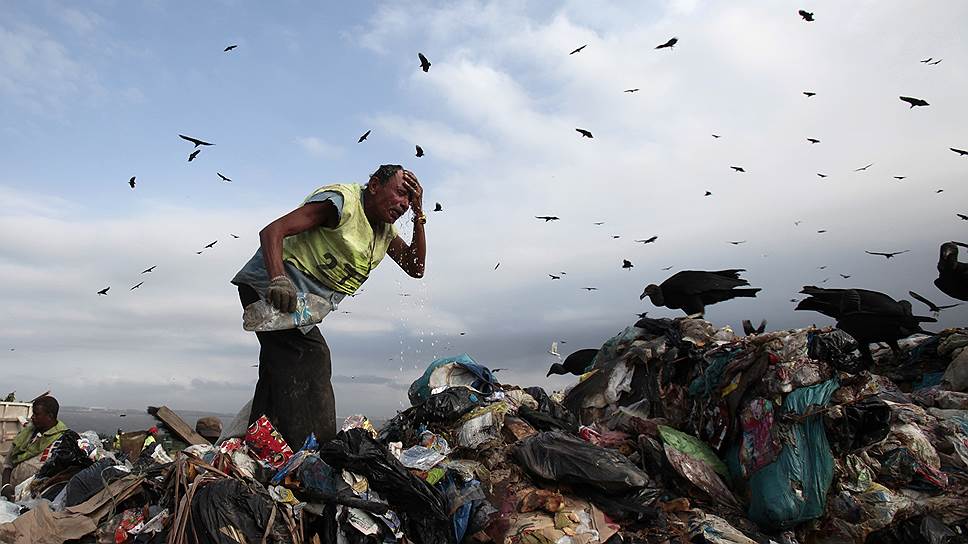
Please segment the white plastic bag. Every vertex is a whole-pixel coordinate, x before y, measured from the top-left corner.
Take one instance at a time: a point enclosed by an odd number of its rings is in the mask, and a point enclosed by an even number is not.
[[[320,322],[333,308],[331,302],[320,296],[303,292],[296,292],[296,312],[286,313],[280,311],[263,299],[250,304],[244,308],[243,319],[243,328],[247,331],[261,332],[283,330],[311,326]]]

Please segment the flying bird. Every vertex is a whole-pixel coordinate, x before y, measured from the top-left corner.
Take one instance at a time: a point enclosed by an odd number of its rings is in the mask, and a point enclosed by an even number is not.
[[[237,239],[240,238],[238,235],[230,233],[230,235],[233,239]]]
[[[933,59],[933,57],[930,57],[926,59],[919,61],[922,63],[927,63],[932,61]]]
[[[873,252],[865,250],[865,253],[872,255],[880,256],[884,256],[886,259],[890,259],[897,255],[905,253],[911,250],[906,250],[894,252]]]
[[[133,176],[129,179],[129,181],[128,183],[131,189],[134,189],[136,184],[136,178],[137,177]]]
[[[794,221],[794,225],[797,226],[799,226],[802,222],[802,220],[796,220],[798,221]]]
[[[850,275],[842,274],[838,274],[844,279],[848,279],[852,276]]]
[[[613,235],[612,238],[615,239],[616,239],[620,238],[620,235]]]
[[[906,179],[906,176],[893,176],[894,179],[898,180],[902,180]]]
[[[210,146],[214,145],[214,144],[195,138],[179,134],[179,137],[194,144],[195,147],[204,146]]]
[[[747,242],[744,240],[742,241],[730,241],[727,243],[734,245],[739,245]]]
[[[109,292],[110,287],[107,287],[97,292],[98,295],[107,295],[108,290]]]
[[[968,156],[968,151],[960,149],[954,148],[948,148],[952,151],[960,155],[961,156]]]
[[[767,320],[763,319],[759,325],[759,326],[754,328],[750,320],[742,320],[742,324],[744,332],[747,336],[757,334],[762,334],[765,330],[767,324]]]
[[[939,194],[943,192],[945,190],[941,189],[939,189],[935,191],[937,195],[938,194]]]
[[[149,273],[153,271],[157,266],[158,265],[154,265],[142,271],[141,274]]]
[[[929,63],[929,65],[937,65],[941,63],[943,59],[938,59],[937,61]]]
[[[814,14],[801,9],[802,10],[798,10],[798,14],[802,17],[803,20],[809,22],[813,22],[814,20]]]
[[[925,304],[933,314],[939,314],[942,310],[952,308],[961,305],[961,303],[958,303],[940,306],[935,304],[924,297],[912,291],[909,291],[909,295],[913,298]]]
[[[590,292],[590,291],[594,291],[599,289],[596,287],[584,287],[581,289],[583,289]]]
[[[583,349],[574,352],[566,357],[562,363],[556,363],[552,364],[546,376],[549,377],[553,374],[558,375],[572,374],[580,377],[591,365],[599,350],[597,349]]]
[[[581,134],[581,136],[589,138],[593,138],[593,136],[591,132],[587,130],[579,128],[574,129]]]
[[[358,140],[358,143],[362,143],[363,141],[367,139],[371,132],[371,130],[367,130]]]
[[[667,271],[672,270],[670,269],[674,267],[673,266],[670,266],[662,268],[659,270]]]
[[[594,225],[599,226],[603,225],[605,223],[603,222],[593,222]]]
[[[649,238],[642,240],[635,240],[635,242],[646,244],[655,242],[657,240],[658,236],[653,236]]]
[[[573,55],[582,51],[588,44],[585,44],[575,49],[569,53],[569,55]]]
[[[818,235],[819,234],[822,234],[827,232],[827,230],[823,229],[819,230],[817,230]]]
[[[218,240],[212,242],[211,243],[204,246],[204,250],[205,249],[213,248],[213,247],[217,242]]]
[[[634,266],[629,260],[623,259],[622,269],[630,269]]]
[[[497,270],[501,263],[502,262],[498,262],[495,266],[493,270]]]
[[[900,100],[910,104],[910,109],[916,106],[929,106],[929,103],[922,99],[912,97],[900,96]]]
[[[628,93],[632,93],[637,92],[641,89],[637,88],[630,88],[632,89],[627,89],[623,92]]]
[[[721,137],[720,135],[715,134],[711,134],[712,137],[717,139]]]
[[[821,178],[825,178],[829,176],[828,175],[820,173],[817,173],[817,176]]]
[[[812,97],[816,95],[816,93],[815,92],[805,91],[801,94],[803,94],[808,97]]]
[[[549,350],[548,349],[548,353],[560,359],[560,355],[558,351],[558,343],[557,341],[553,341]]]
[[[922,331],[920,324],[926,322],[936,322],[933,318],[913,315],[910,301],[897,301],[885,294],[863,289],[826,289],[813,286],[805,286],[800,292],[809,296],[797,305],[795,310],[816,311],[837,320],[836,327],[851,335],[859,343],[858,347],[865,361],[872,362],[869,344],[876,342],[886,342],[891,348],[896,358],[901,359],[902,354],[897,341]]]
[[[200,255],[204,252],[202,251],[197,251],[196,254],[198,255]]]
[[[940,246],[940,254],[937,269],[939,273],[938,277],[934,282],[935,286],[944,293],[953,298],[964,301],[968,301],[968,263],[958,262],[959,247],[968,247],[968,244],[952,241],[944,243]]]
[[[234,45],[230,45],[224,48],[223,52],[228,52],[233,50],[237,48],[239,46],[236,44],[232,44]]]
[[[730,168],[737,172],[745,172],[745,169],[742,167],[734,166],[730,166]]]
[[[561,219],[560,218],[556,216],[536,216],[534,217],[538,219],[542,219],[546,222],[557,220]]]
[[[819,139],[811,138],[807,138],[807,141],[813,144],[821,143]]]
[[[435,208],[433,210],[434,212],[438,212],[442,211],[442,206],[439,202],[435,204]]]
[[[424,152],[420,145],[416,145],[415,148],[416,148],[416,152],[415,156],[418,157],[422,157],[424,156]]]
[[[425,73],[429,71],[431,64],[424,54],[418,52],[418,58],[420,61],[420,67]]]
[[[823,265],[818,267],[819,270],[823,270],[827,268],[827,265]]]
[[[706,197],[711,196],[712,194],[711,192],[707,190],[704,195]]]
[[[232,180],[218,172],[217,173],[217,174],[222,181],[225,182],[232,182]]]
[[[142,281],[130,288],[129,290],[133,290],[139,288],[144,282]]]
[[[956,213],[957,217],[958,217],[962,220],[968,221],[968,215],[959,213]]]
[[[188,158],[188,162],[192,162],[198,155],[200,153],[201,149],[197,149],[191,153]]]
[[[871,163],[865,166],[854,170],[854,172],[866,171],[869,167],[870,167],[875,163]]]
[[[662,44],[655,47],[655,49],[670,48],[670,49],[674,47],[678,41],[677,37],[673,37],[666,42]]]
[[[640,301],[648,296],[652,304],[672,309],[681,309],[688,315],[703,315],[706,306],[739,297],[754,298],[760,288],[739,288],[750,285],[748,281],[739,277],[743,269],[731,269],[718,271],[680,271],[658,285],[652,284],[646,286],[640,297]]]
[[[561,278],[562,277],[551,274],[548,274],[551,279],[554,280],[560,280]]]

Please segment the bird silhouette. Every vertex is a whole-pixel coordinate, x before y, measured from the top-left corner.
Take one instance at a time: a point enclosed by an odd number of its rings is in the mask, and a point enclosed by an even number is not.
[[[959,213],[956,213],[957,217],[958,217],[962,220],[968,221],[968,215]]]
[[[593,222],[594,225],[599,226],[603,225],[605,223],[603,222]]]
[[[194,147],[205,146],[211,146],[216,144],[211,143],[192,137],[179,134],[179,137],[194,144]]]
[[[851,276],[852,275],[838,274],[844,279],[849,279]]]
[[[954,148],[948,148],[952,151],[956,153],[961,156],[968,156],[968,151],[960,149]]]
[[[561,278],[561,277],[556,275],[550,274],[548,274],[551,279],[554,280],[560,280]]]
[[[929,103],[922,99],[912,97],[900,96],[900,100],[910,104],[910,109],[916,106],[929,106]]]
[[[588,44],[585,44],[575,49],[569,53],[569,55],[573,55],[582,51]]]
[[[927,63],[932,61],[933,59],[933,57],[930,57],[926,59],[919,61],[922,63]]]
[[[495,266],[493,270],[497,270],[498,268],[501,264],[501,262],[498,262]]]
[[[652,243],[656,241],[658,237],[657,235],[651,237],[647,239],[639,240],[635,240],[635,242],[646,244]]]
[[[653,284],[647,285],[640,296],[640,300],[648,297],[654,305],[674,309],[681,309],[688,315],[703,315],[706,306],[738,297],[755,297],[760,288],[739,288],[750,285],[748,281],[739,277],[743,269],[731,269],[718,271],[680,271],[658,285]]]
[[[593,136],[591,132],[587,130],[579,128],[574,129],[581,134],[581,136],[588,138],[593,138]]]
[[[803,94],[808,97],[812,97],[816,95],[816,93],[815,92],[805,91],[801,94]]]
[[[141,274],[149,273],[153,271],[157,266],[158,265],[154,265],[142,271]]]
[[[424,54],[418,52],[418,58],[420,62],[420,67],[425,73],[429,71],[431,64]]]
[[[741,241],[730,241],[727,243],[734,245],[739,245],[747,242],[744,240]]]
[[[711,196],[712,194],[711,192],[707,190],[704,195],[706,197]]]
[[[98,295],[107,295],[108,291],[109,291],[110,287],[107,287],[97,292]]]
[[[234,239],[239,239],[240,237],[238,235],[230,233],[230,236]]]
[[[798,221],[794,221],[794,225],[797,226],[799,226],[802,222],[802,220],[796,220]]]
[[[802,10],[798,10],[798,14],[802,17],[803,20],[809,22],[813,22],[814,20],[814,14],[801,9]]]
[[[655,49],[672,48],[677,44],[678,40],[675,36],[666,42],[662,44],[655,47]]]
[[[200,153],[201,149],[197,149],[191,153],[190,154],[188,158],[188,162],[192,162],[198,155]]]
[[[819,230],[817,230],[818,235],[819,234],[822,234],[827,232],[827,230],[823,229]]]
[[[367,139],[371,132],[371,130],[367,130],[358,140],[358,143],[362,143],[363,141]]]
[[[941,244],[939,260],[937,264],[938,278],[933,282],[940,291],[953,298],[964,301],[968,301],[968,263],[958,262],[959,247],[968,247],[968,244],[952,241]]]
[[[863,167],[855,169],[854,172],[856,172],[865,171],[871,167],[874,163],[871,163]]]
[[[722,136],[715,134],[711,134],[712,137],[716,139],[718,139]]]
[[[139,288],[144,282],[142,281],[130,288],[129,290],[133,290]]]
[[[613,235],[612,238],[615,239],[616,239],[620,238],[620,235]]]
[[[811,138],[807,138],[807,141],[813,144],[821,143],[819,139]]]
[[[213,247],[217,242],[219,240],[216,240],[204,246],[204,249],[214,248]]]
[[[922,331],[920,323],[937,321],[932,318],[913,315],[910,301],[897,301],[885,294],[863,289],[826,289],[813,286],[805,286],[800,292],[809,296],[797,305],[795,310],[816,311],[837,320],[836,327],[847,333],[855,339],[863,357],[868,363],[873,361],[869,347],[870,342],[887,342],[897,359],[901,360],[902,354],[897,341]]]
[[[933,62],[929,63],[929,65],[937,65],[941,63],[943,59],[939,59]]]
[[[442,206],[439,202],[435,204],[435,208],[433,210],[434,212],[438,212],[442,211]]]
[[[546,376],[571,374],[579,376],[585,373],[592,363],[599,350],[597,349],[584,349],[578,350],[567,356],[562,363],[556,363],[552,364]]]
[[[129,181],[128,183],[131,189],[134,189],[136,184],[136,178],[137,177],[133,176],[129,179]]]
[[[236,44],[232,44],[234,45],[230,45],[224,48],[223,52],[228,52],[233,50],[237,48],[239,46]]]
[[[556,216],[535,216],[535,218],[545,220],[545,222],[559,220],[560,218]]]
[[[742,320],[742,324],[744,332],[747,336],[757,334],[762,334],[765,330],[767,324],[767,320],[763,319],[759,325],[759,326],[754,328],[750,320]]]
[[[622,269],[630,269],[634,266],[629,260],[623,259]]]
[[[745,169],[742,167],[734,166],[730,166],[730,168],[737,172],[745,172]]]
[[[818,267],[818,270],[823,270],[827,268],[827,265],[823,265]]]
[[[417,145],[415,146],[416,150],[416,157],[422,157],[424,156],[424,152],[420,145]]]
[[[939,189],[934,192],[937,194],[939,194],[943,192],[945,190],[941,189]]]
[[[817,173],[817,176],[821,178],[825,178],[829,176],[828,175],[821,173]]]
[[[898,180],[902,180],[906,179],[906,176],[893,176],[894,179]]]
[[[641,89],[637,88],[630,88],[632,89],[627,89],[623,92],[628,93],[632,93],[637,92]]]
[[[911,250],[906,250],[894,252],[873,252],[865,250],[865,253],[872,255],[880,256],[884,256],[886,259],[890,259],[897,255],[905,253]]]
[[[198,255],[200,255],[204,252],[202,251],[197,251],[196,254]]]
[[[589,291],[594,291],[599,289],[596,287],[584,287],[580,289],[582,289],[591,292]]]
[[[225,182],[232,182],[232,180],[218,172],[217,173],[217,174],[222,181]]]
[[[674,267],[673,266],[669,266],[659,269],[663,271],[667,271],[672,270],[670,269]]]
[[[909,295],[913,298],[925,304],[933,314],[939,314],[942,310],[952,308],[961,305],[961,303],[958,303],[946,305],[938,305],[930,301],[924,297],[918,294],[913,291],[909,291]]]

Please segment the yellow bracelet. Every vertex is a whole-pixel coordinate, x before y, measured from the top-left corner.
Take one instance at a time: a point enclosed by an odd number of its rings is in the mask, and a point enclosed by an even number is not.
[[[425,213],[422,213],[418,216],[413,216],[413,221],[415,224],[418,223],[422,225],[427,223],[427,217]]]

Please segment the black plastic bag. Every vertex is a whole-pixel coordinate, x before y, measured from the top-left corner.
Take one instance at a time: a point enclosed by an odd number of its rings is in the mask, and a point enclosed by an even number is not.
[[[858,350],[858,342],[848,334],[838,329],[825,333],[811,334],[808,340],[808,356],[813,359],[827,362],[837,369],[850,373],[856,372],[863,366]]]
[[[67,484],[64,506],[68,507],[80,504],[92,497],[103,489],[106,485],[131,473],[115,466],[116,462],[109,458],[105,458],[80,471],[71,478]]]
[[[518,411],[518,416],[526,421],[538,431],[551,431],[558,430],[565,431],[569,433],[577,433],[578,429],[578,425],[572,420],[568,420],[558,419],[551,415],[540,411],[534,410],[526,406],[521,406]]]
[[[414,417],[418,423],[449,423],[455,421],[478,406],[484,401],[480,394],[466,387],[451,387],[437,394],[430,396],[427,400],[416,407]]]
[[[881,442],[888,436],[891,426],[891,410],[887,403],[876,397],[866,397],[860,401],[843,407],[843,417],[835,419],[826,418],[825,422],[828,430],[827,435],[832,449],[838,457],[842,455],[857,451]]]
[[[196,493],[191,504],[191,526],[187,533],[190,542],[197,544],[237,544],[241,541],[248,542],[261,542],[269,522],[273,506],[273,499],[263,490],[234,479],[223,479],[201,487]],[[281,512],[277,512],[266,542],[271,543],[289,543],[293,541]]]
[[[57,444],[52,451],[48,459],[38,472],[37,479],[48,478],[54,476],[69,469],[83,469],[93,464],[85,452],[78,447],[77,442],[80,438],[79,434],[69,429],[62,435]]]
[[[514,450],[513,455],[520,465],[530,474],[542,480],[592,488],[607,494],[625,494],[646,487],[649,482],[648,476],[620,453],[585,442],[580,439],[558,431],[550,431],[537,434],[522,440]]]
[[[411,540],[423,544],[454,544],[450,518],[447,513],[445,501],[441,494],[422,480],[414,476],[382,445],[363,429],[351,429],[337,434],[336,438],[320,446],[319,457],[336,469],[346,469],[366,477],[371,488],[383,497],[400,517],[404,531]]]
[[[573,428],[577,430],[578,424],[578,420],[576,416],[563,405],[551,399],[549,395],[540,387],[531,387],[525,388],[524,391],[533,397],[538,402],[538,411],[551,417],[555,420],[562,423],[567,423],[568,428]]]

